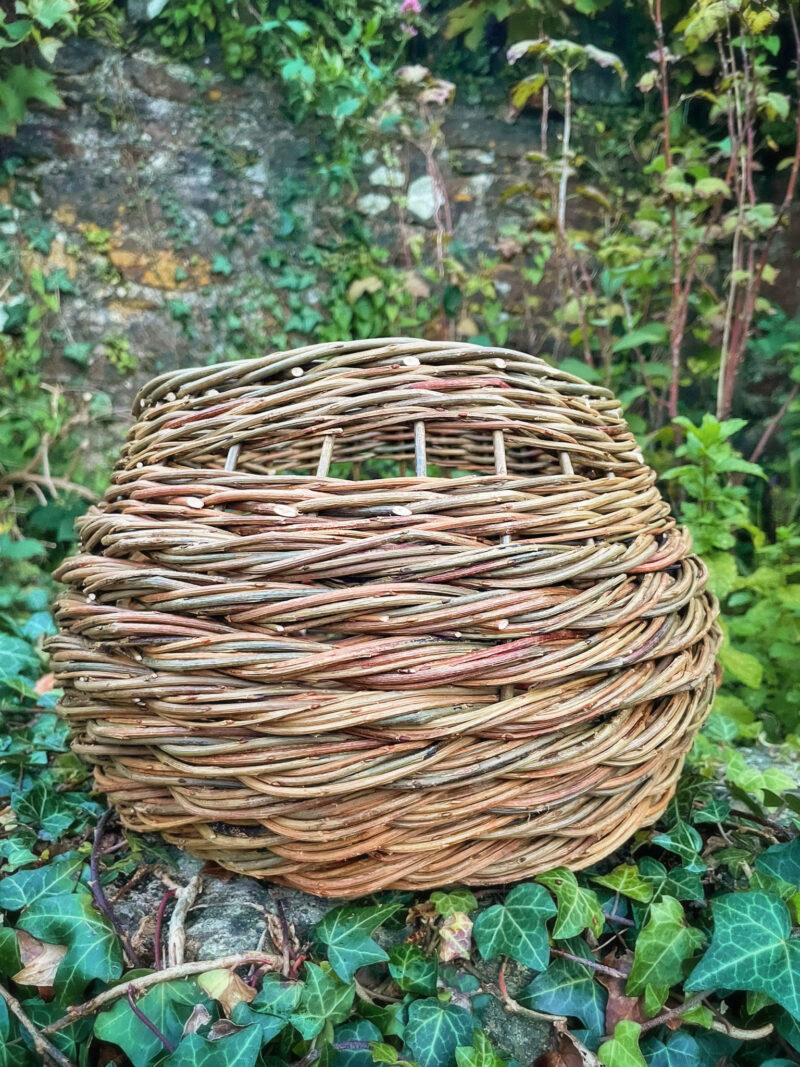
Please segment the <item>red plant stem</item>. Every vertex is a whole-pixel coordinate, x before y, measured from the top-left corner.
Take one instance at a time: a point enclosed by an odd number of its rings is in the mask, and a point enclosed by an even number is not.
[[[800,391],[800,384],[795,384],[783,404],[763,432],[750,457],[750,462],[757,462],[773,434],[779,426],[788,409],[797,396]]]
[[[162,966],[161,943],[163,921],[167,904],[175,895],[175,889],[170,889],[164,893],[158,907],[155,923],[154,942],[154,966],[156,970],[160,970]]]
[[[176,1047],[159,1029],[138,1007],[135,1002],[133,992],[129,989],[127,993],[127,1000],[131,1009],[136,1016],[156,1037],[170,1053],[175,1051]]]
[[[101,817],[94,830],[92,848],[90,856],[90,878],[89,885],[96,905],[99,911],[106,917],[120,941],[131,966],[136,968],[140,966],[138,958],[127,935],[121,927],[103,890],[99,867],[99,854],[105,830],[105,826],[112,813],[112,809],[108,809]]]

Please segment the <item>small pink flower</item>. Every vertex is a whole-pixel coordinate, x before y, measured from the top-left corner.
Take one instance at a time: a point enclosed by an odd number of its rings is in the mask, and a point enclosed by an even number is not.
[[[404,23],[401,23],[400,28],[403,33],[409,37],[414,37],[418,35],[418,30],[414,27]]]
[[[417,14],[421,13],[421,7],[420,0],[402,0],[399,9],[401,13],[412,13]]]

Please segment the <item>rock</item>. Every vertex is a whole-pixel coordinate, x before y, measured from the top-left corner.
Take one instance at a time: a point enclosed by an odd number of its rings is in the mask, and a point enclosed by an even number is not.
[[[376,216],[381,214],[388,210],[391,206],[392,202],[391,198],[387,195],[375,193],[368,193],[358,198],[357,202],[357,206],[362,213],[371,216]]]
[[[83,37],[74,37],[66,40],[58,51],[52,66],[57,73],[68,75],[83,75],[99,66],[102,61],[104,54],[102,45],[97,41]]]
[[[443,201],[441,193],[436,187],[432,178],[427,174],[414,180],[409,186],[407,194],[407,209],[419,219],[425,222],[431,221]]]
[[[136,87],[151,97],[164,99],[175,102],[188,102],[195,97],[195,87],[187,81],[168,71],[165,65],[136,57],[132,57],[125,62],[125,70]]]
[[[374,169],[369,175],[370,184],[392,188],[402,188],[405,183],[405,176],[403,171],[398,168],[391,168],[383,165]]]

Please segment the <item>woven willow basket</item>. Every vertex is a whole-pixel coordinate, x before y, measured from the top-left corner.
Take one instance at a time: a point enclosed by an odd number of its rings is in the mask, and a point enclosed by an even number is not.
[[[676,527],[611,393],[518,352],[455,343],[384,339],[314,346],[255,359],[161,375],[140,392],[131,429],[105,501],[80,520],[81,551],[56,573],[69,589],[57,605],[61,633],[50,646],[77,753],[94,764],[97,781],[130,829],[152,832],[225,867],[322,895],[352,896],[390,887],[427,889],[452,883],[503,884],[561,864],[580,869],[606,856],[665,808],[694,735],[708,712],[715,687],[716,607],[686,531]]]

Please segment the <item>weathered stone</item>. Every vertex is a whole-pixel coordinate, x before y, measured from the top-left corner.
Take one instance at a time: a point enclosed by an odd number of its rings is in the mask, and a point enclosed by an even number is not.
[[[428,175],[423,175],[410,183],[407,193],[407,207],[410,212],[422,221],[428,222],[432,220],[436,212],[443,204],[443,199],[432,178]]]
[[[170,290],[208,285],[210,279],[210,266],[207,261],[197,260],[188,264],[171,249],[141,250],[133,241],[127,240],[118,244],[113,244],[108,253],[109,261],[128,279],[149,287]]]
[[[59,49],[53,63],[53,69],[60,74],[71,75],[83,75],[99,66],[104,56],[104,50],[100,43],[91,39],[83,37],[74,37],[66,40]]]
[[[379,215],[387,211],[391,206],[392,202],[390,197],[384,194],[372,193],[367,193],[357,199],[357,206],[361,212],[369,216],[374,216]]]
[[[125,67],[134,85],[149,96],[166,99],[175,102],[189,102],[195,95],[195,88],[188,80],[180,78],[169,72],[164,64],[154,63],[140,58],[132,57],[126,61]]]
[[[392,188],[402,188],[405,182],[405,176],[402,170],[381,165],[370,172],[369,177],[370,182],[374,185]]]

